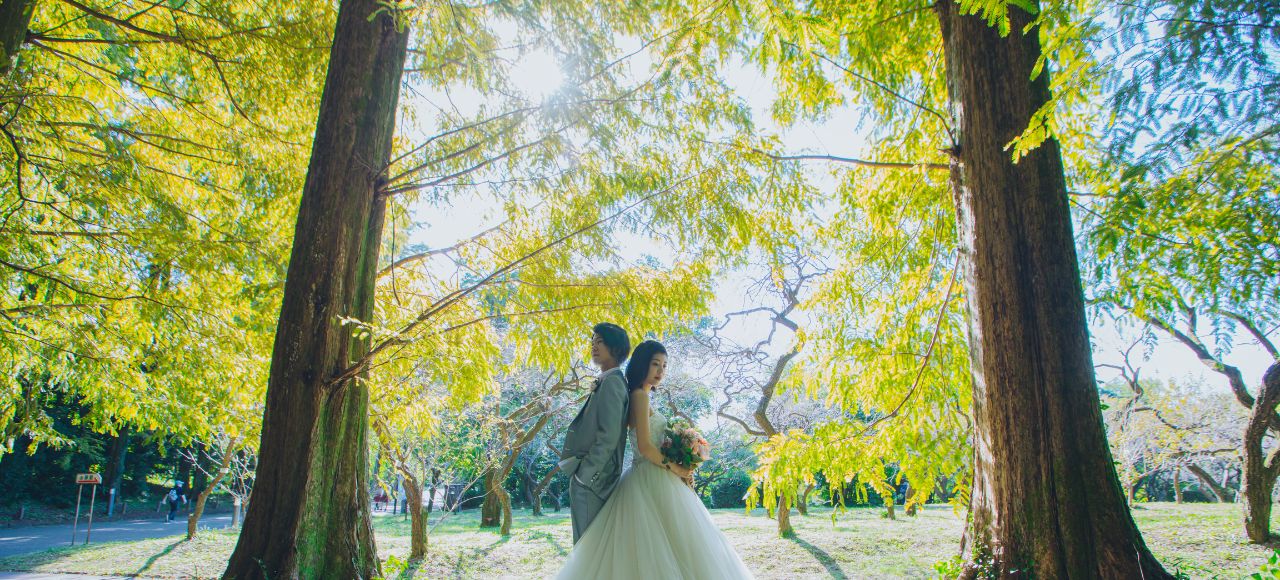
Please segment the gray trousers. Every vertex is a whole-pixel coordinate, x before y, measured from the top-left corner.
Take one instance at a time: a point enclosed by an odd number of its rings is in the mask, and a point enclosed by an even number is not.
[[[569,490],[570,509],[573,537],[573,542],[576,544],[605,504],[605,500],[600,498],[592,491],[571,478]]]

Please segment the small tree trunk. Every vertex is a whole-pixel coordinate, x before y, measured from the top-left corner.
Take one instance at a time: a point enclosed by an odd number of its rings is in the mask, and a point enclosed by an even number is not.
[[[480,528],[500,527],[501,511],[501,506],[498,494],[506,492],[501,489],[501,485],[495,484],[494,481],[496,478],[494,469],[487,469],[483,476],[483,486],[485,490],[485,496],[481,508],[481,519]]]
[[[913,500],[917,493],[917,489],[908,482],[907,488],[904,497],[904,502],[905,512],[907,516],[912,517],[916,516],[918,512],[918,505]]]
[[[809,501],[810,493],[815,489],[815,484],[809,482],[805,487],[800,496],[796,507],[801,516],[807,516],[809,515],[807,510]]]
[[[552,487],[548,485],[549,497],[552,502],[554,511],[558,513],[562,510],[563,506],[560,498],[560,494]]]
[[[555,475],[559,470],[559,466],[555,465],[542,477],[534,488],[533,515],[538,516],[544,515],[541,508],[541,500]],[[560,509],[558,500],[553,493],[552,499],[556,507],[556,512]]]
[[[1210,489],[1216,501],[1220,503],[1228,503],[1232,501],[1230,489],[1218,484],[1208,472],[1195,463],[1190,463],[1187,467],[1190,472],[1198,478],[1204,485]]]
[[[776,518],[779,537],[790,537],[794,535],[794,530],[790,520],[790,507],[788,499],[784,496],[780,496],[778,501]]]
[[[419,561],[426,557],[428,539],[427,519],[424,514],[422,487],[416,478],[406,475],[404,482],[407,507],[411,522],[411,542],[410,561]]]
[[[212,492],[228,473],[232,455],[239,440],[232,439],[224,450],[214,479],[201,489],[195,500],[193,508],[188,518],[187,529],[187,539],[191,540],[196,536],[198,529],[198,523],[203,513],[208,498]]]
[[[505,490],[500,488],[501,494],[499,498],[502,511],[502,518],[500,530],[500,535],[505,536],[510,535],[513,521],[513,515],[510,495]]]
[[[1050,101],[1048,68],[1034,75],[1042,55],[1035,18],[1016,3],[1006,3],[1009,33],[1004,36],[981,15],[962,10],[954,0],[939,0],[934,5],[940,20],[948,90],[958,128],[951,173],[967,318],[973,384],[974,448],[971,518],[965,540],[966,576],[973,577],[986,568],[1001,577],[1022,573],[1040,578],[1171,578],[1148,550],[1127,508],[1104,432],[1086,319],[1062,159],[1057,140],[1050,138],[1014,163],[1007,145],[1027,129],[1035,113]]]
[[[131,428],[127,425],[121,427],[112,445],[106,471],[107,475],[104,487],[108,490],[108,500],[106,507],[106,511],[108,515],[114,514],[116,504],[120,502],[120,491],[124,473]]]
[[[1254,403],[1244,437],[1244,457],[1241,495],[1244,505],[1246,534],[1251,542],[1262,544],[1270,541],[1270,524],[1273,501],[1272,497],[1277,477],[1280,472],[1280,447],[1267,457],[1263,444],[1271,418],[1280,400],[1280,363],[1272,365],[1264,374],[1261,392]]]
[[[1175,466],[1173,474],[1173,484],[1175,495],[1175,504],[1183,504],[1183,494],[1181,486],[1181,473],[1182,469],[1180,465],[1179,466]]]

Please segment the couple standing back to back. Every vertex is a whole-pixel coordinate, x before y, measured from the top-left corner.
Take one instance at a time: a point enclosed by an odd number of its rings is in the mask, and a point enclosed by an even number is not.
[[[630,342],[625,330],[615,324],[603,323],[594,326],[591,347],[592,361],[601,371],[586,402],[567,430],[560,466],[570,479],[569,497],[575,547],[557,578],[603,580],[650,579],[724,580],[753,578],[687,482],[692,470],[666,461],[659,450],[668,419],[651,411],[650,396],[665,374],[668,355],[662,344],[648,339],[636,347],[624,372],[621,365],[629,358]],[[629,434],[635,455],[629,470],[621,472]]]

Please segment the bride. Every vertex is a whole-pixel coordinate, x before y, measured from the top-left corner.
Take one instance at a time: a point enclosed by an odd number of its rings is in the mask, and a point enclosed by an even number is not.
[[[628,426],[631,430],[634,458],[631,468],[623,475],[617,488],[577,543],[557,578],[565,580],[584,579],[616,580],[627,579],[673,579],[704,580],[753,578],[751,574],[715,524],[698,497],[684,482],[691,477],[691,469],[665,462],[659,448],[668,420],[650,411],[650,394],[662,379],[666,369],[667,355],[664,346],[650,339],[635,347],[625,374],[630,398]]]

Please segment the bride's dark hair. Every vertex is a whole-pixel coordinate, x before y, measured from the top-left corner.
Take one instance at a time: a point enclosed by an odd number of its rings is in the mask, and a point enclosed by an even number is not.
[[[641,388],[649,373],[649,368],[655,355],[660,354],[667,354],[665,347],[659,342],[652,340],[646,340],[638,344],[632,353],[625,372],[625,376],[629,392]]]

